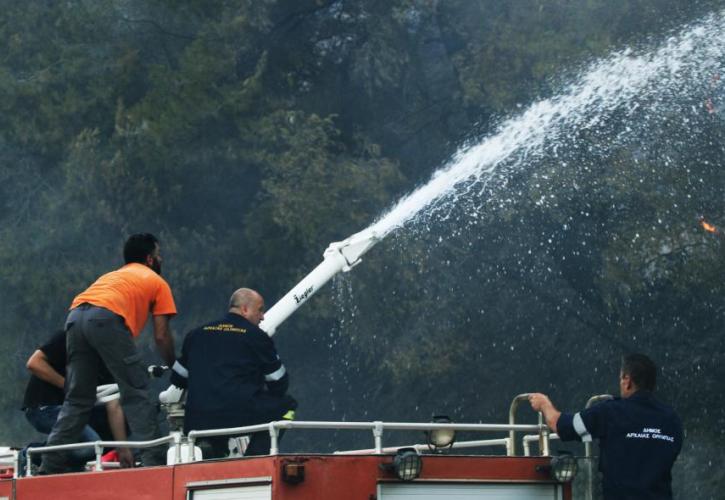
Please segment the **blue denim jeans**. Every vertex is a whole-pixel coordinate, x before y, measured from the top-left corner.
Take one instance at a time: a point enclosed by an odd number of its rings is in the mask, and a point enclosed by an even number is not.
[[[25,414],[26,418],[31,425],[39,432],[45,434],[50,433],[61,409],[61,405],[48,405],[35,408],[25,408]],[[83,449],[75,450],[69,453],[71,460],[84,463],[87,461],[95,459],[95,452],[93,447]],[[79,442],[93,442],[101,439],[98,433],[87,424],[83,429],[80,437]]]

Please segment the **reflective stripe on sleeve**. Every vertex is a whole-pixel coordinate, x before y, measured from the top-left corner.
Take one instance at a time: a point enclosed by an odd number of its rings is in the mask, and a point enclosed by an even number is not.
[[[281,379],[286,373],[286,370],[283,364],[282,366],[281,364],[280,368],[273,372],[265,375],[265,380],[266,382],[277,381]]]
[[[576,413],[573,418],[573,425],[574,429],[581,438],[582,442],[592,442],[592,437],[588,431],[580,415],[580,413]]]
[[[172,366],[172,370],[180,376],[184,378],[188,378],[188,371],[183,365],[178,362],[180,361],[175,361],[174,365]]]

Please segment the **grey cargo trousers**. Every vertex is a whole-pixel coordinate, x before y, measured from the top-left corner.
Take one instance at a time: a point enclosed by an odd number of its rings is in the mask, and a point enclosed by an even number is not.
[[[83,428],[88,422],[91,410],[95,403],[100,364],[104,363],[119,387],[123,411],[135,440],[150,440],[159,437],[156,405],[151,401],[148,389],[149,378],[140,353],[136,347],[131,334],[124,323],[123,318],[104,308],[87,304],[83,304],[70,311],[66,321],[67,339],[67,354],[66,397],[57,420],[47,440],[47,446],[78,442]],[[43,454],[41,473],[54,473],[66,470],[65,452],[51,452]],[[145,466],[166,464],[165,450],[161,447],[141,449],[141,459]]]

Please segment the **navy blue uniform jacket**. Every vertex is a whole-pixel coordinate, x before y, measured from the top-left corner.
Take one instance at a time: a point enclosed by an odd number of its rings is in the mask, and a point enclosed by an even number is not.
[[[171,383],[188,389],[185,411],[185,431],[251,425],[280,419],[290,408],[290,398],[284,396],[290,380],[270,336],[238,314],[228,313],[224,318],[204,325],[188,333],[183,342],[180,371],[175,364]],[[188,379],[178,375],[185,370]]]
[[[597,404],[576,414],[562,413],[557,424],[557,432],[563,440],[574,440],[591,441],[593,437],[600,439],[600,461],[599,468],[603,476],[604,498],[608,500],[647,499],[671,499],[671,469],[682,447],[682,423],[672,408],[659,402],[648,391],[640,391],[625,399],[618,398]]]

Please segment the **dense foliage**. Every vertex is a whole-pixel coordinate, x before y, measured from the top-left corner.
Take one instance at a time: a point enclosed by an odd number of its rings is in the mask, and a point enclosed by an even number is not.
[[[185,330],[222,312],[229,293],[242,284],[260,290],[271,304],[317,263],[326,245],[362,229],[402,194],[426,179],[463,142],[487,134],[496,122],[542,96],[549,96],[581,65],[617,49],[658,39],[683,24],[722,7],[722,2],[667,0],[533,0],[521,3],[492,0],[136,0],[0,1],[0,39],[6,41],[0,59],[0,285],[5,390],[0,393],[4,440],[19,445],[32,436],[18,409],[25,378],[24,362],[35,346],[63,321],[66,305],[97,275],[119,265],[121,242],[132,232],[151,231],[161,238],[165,275],[172,284],[181,314],[174,322],[179,343]],[[315,298],[281,329],[276,341],[293,374],[293,389],[305,419],[425,418],[439,410],[461,420],[501,421],[514,394],[545,389],[562,407],[577,408],[590,394],[615,391],[617,357],[625,350],[649,351],[663,366],[662,392],[682,413],[689,434],[676,479],[678,491],[695,484],[704,499],[722,479],[708,464],[724,441],[725,401],[718,387],[725,374],[717,356],[725,315],[722,278],[725,264],[722,234],[703,232],[697,216],[724,223],[722,163],[725,97],[693,96],[708,121],[686,145],[667,140],[651,145],[687,162],[685,168],[666,168],[657,157],[638,161],[637,147],[626,143],[579,172],[575,187],[568,179],[572,174],[553,162],[513,176],[472,223],[462,207],[450,220],[393,233],[355,272]],[[144,348],[152,361],[152,348],[147,335]],[[538,202],[555,194],[558,203]]]

